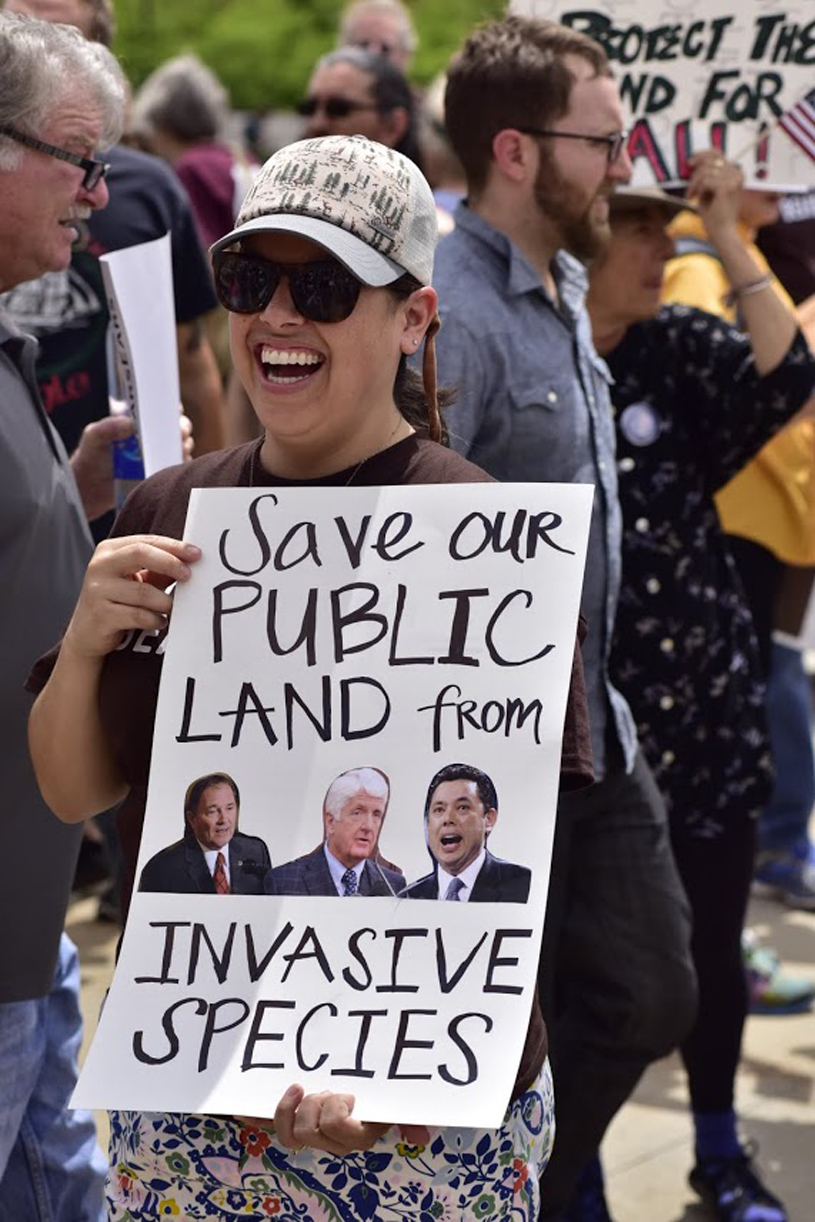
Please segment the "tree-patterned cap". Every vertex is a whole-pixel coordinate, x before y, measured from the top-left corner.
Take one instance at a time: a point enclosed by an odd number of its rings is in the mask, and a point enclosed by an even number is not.
[[[438,237],[436,209],[430,186],[415,164],[399,152],[361,136],[322,136],[297,142],[278,151],[263,165],[243,202],[233,230],[211,247],[212,253],[238,242],[252,233],[271,232],[292,233],[311,240],[331,254],[364,284],[383,287],[408,272],[424,286],[431,283],[435,245]]]

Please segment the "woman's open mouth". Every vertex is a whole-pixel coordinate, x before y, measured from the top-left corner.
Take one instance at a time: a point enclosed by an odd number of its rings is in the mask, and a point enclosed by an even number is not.
[[[314,376],[325,362],[325,358],[314,350],[304,349],[280,349],[267,344],[256,346],[255,353],[264,381],[277,386],[291,386],[305,382]]]

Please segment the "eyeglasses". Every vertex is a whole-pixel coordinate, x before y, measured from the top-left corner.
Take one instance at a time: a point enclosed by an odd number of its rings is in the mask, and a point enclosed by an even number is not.
[[[619,159],[628,137],[629,132],[623,131],[606,136],[559,131],[520,126],[515,129],[525,134],[541,137],[551,137],[583,140],[596,145],[606,145],[607,165],[612,165]]]
[[[322,323],[339,322],[349,317],[357,304],[361,288],[361,282],[336,260],[331,259],[302,263],[277,263],[260,257],[229,251],[217,251],[213,257],[216,293],[221,304],[229,311],[244,314],[259,313],[270,303],[282,277],[287,279],[293,304],[299,313],[309,321]]]
[[[345,118],[358,111],[379,109],[376,103],[370,103],[358,102],[338,96],[329,96],[325,98],[310,96],[301,101],[297,108],[299,114],[303,117],[310,118],[320,109],[329,119],[338,119]]]
[[[352,44],[360,48],[382,56],[388,59],[397,49],[397,45],[379,40],[362,39]]]
[[[1,126],[0,134],[4,135],[18,143],[74,165],[84,170],[84,177],[82,183],[83,189],[92,191],[105,176],[110,168],[108,164],[92,158],[87,158],[29,136],[9,126]]]

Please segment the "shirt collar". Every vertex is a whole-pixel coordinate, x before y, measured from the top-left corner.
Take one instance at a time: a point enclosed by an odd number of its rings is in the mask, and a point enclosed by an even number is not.
[[[0,303],[0,344],[13,337],[17,337],[21,334],[13,322],[9,314],[3,308]]]
[[[5,348],[16,364],[20,364],[20,354],[27,349],[34,355],[40,346],[35,338],[19,329],[11,316],[0,304],[0,347]]]
[[[438,894],[439,899],[444,899],[450,884],[455,876],[464,884],[459,893],[459,900],[468,900],[472,889],[486,857],[486,851],[483,847],[477,858],[456,876],[451,875],[439,864],[437,868]]]
[[[535,291],[540,292],[552,304],[540,275],[521,251],[505,233],[493,226],[462,201],[454,211],[456,226],[486,245],[506,269],[505,292],[508,297],[523,295]],[[586,268],[564,249],[554,255],[551,266],[558,288],[562,309],[573,322],[583,308],[588,282]]]
[[[344,894],[344,885],[342,881],[342,877],[348,867],[344,865],[333,856],[328,848],[327,844],[324,844],[324,854],[334,883],[340,896]],[[366,859],[362,859],[352,867],[356,874],[358,887]]]
[[[227,879],[229,879],[229,843],[220,849],[209,849],[196,840],[196,842],[203,853],[208,867],[211,874],[213,874],[216,867],[218,854],[223,853],[224,867]]]

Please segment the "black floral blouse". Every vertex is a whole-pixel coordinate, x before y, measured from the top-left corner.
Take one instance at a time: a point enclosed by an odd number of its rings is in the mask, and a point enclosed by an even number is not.
[[[624,521],[623,578],[610,666],[611,678],[631,704],[644,752],[673,815],[691,834],[713,838],[730,817],[756,817],[770,794],[771,770],[763,716],[763,692],[750,613],[714,507],[713,495],[784,425],[815,389],[815,361],[799,333],[781,365],[763,379],[756,374],[748,339],[715,316],[683,305],[665,306],[655,318],[632,326],[607,359],[616,383],[611,389],[616,421],[619,489]]]

